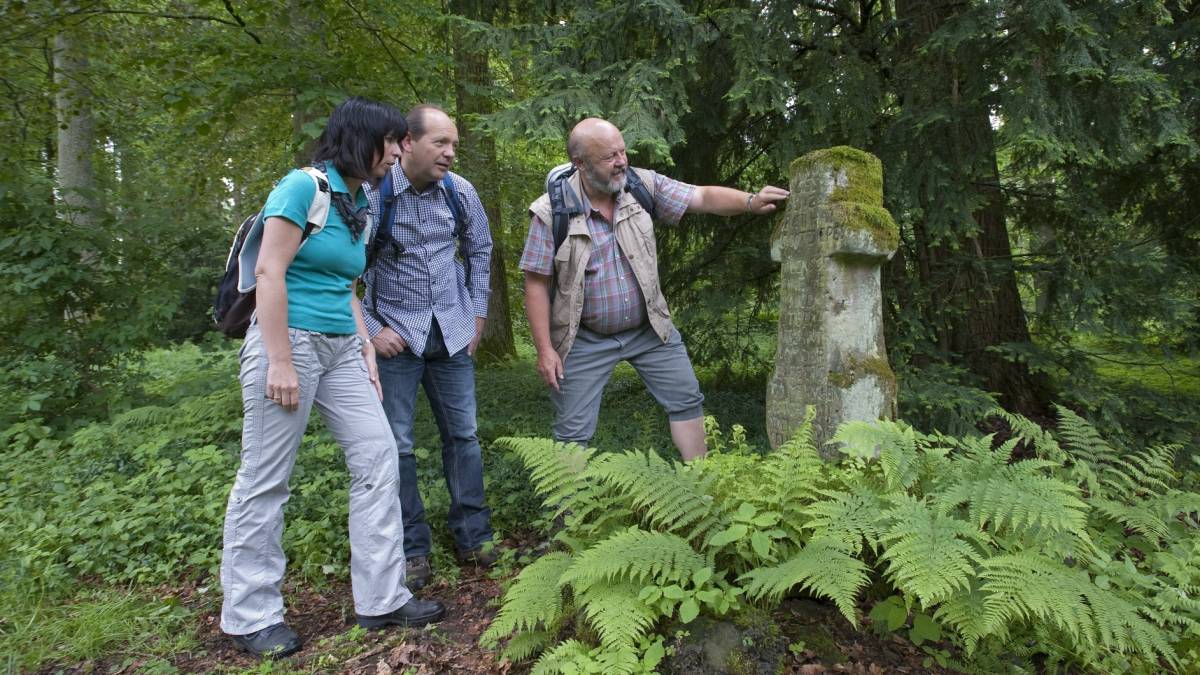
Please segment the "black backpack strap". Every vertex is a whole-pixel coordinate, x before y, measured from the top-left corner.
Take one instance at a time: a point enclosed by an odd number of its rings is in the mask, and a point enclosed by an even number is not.
[[[552,255],[556,255],[566,239],[571,218],[582,213],[582,205],[578,197],[568,183],[569,178],[575,173],[576,169],[572,166],[547,184],[547,192],[550,199],[552,214],[552,221],[551,226],[554,243]]]
[[[637,172],[631,167],[627,167],[625,172],[626,180],[626,184],[625,191],[631,194],[644,210],[653,218],[655,213],[654,209],[655,205],[653,196]]]
[[[389,169],[379,185],[380,201],[380,221],[377,226],[376,231],[376,236],[380,236],[394,240],[391,234],[391,218],[396,198],[392,173]]]

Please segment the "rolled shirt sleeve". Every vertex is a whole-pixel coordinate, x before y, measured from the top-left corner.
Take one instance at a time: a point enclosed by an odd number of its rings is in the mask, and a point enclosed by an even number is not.
[[[521,259],[518,266],[522,270],[545,276],[553,275],[553,244],[551,239],[549,226],[542,222],[537,216],[532,216],[530,225]]]

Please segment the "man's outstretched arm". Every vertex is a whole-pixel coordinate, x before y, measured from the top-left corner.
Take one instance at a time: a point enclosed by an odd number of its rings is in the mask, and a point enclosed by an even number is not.
[[[706,213],[725,216],[731,216],[749,212],[758,215],[770,214],[777,209],[777,203],[787,198],[789,194],[788,190],[768,185],[755,194],[722,186],[699,186],[694,190],[687,208],[687,213]]]

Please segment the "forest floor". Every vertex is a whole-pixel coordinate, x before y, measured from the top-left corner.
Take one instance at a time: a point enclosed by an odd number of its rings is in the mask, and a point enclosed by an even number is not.
[[[447,618],[438,624],[420,629],[365,631],[355,626],[349,582],[333,582],[321,586],[287,583],[284,590],[288,606],[288,622],[304,639],[304,647],[295,655],[277,662],[262,662],[236,649],[219,628],[220,596],[212,586],[158,587],[155,595],[173,597],[195,614],[190,624],[196,635],[190,647],[170,655],[141,658],[116,646],[111,657],[74,663],[54,663],[39,669],[39,673],[138,673],[142,672],[229,673],[330,673],[420,675],[440,673],[526,673],[531,666],[500,661],[496,652],[480,646],[479,639],[496,613],[503,582],[496,575],[463,568],[455,579],[436,578],[419,596],[439,600],[447,606]],[[830,605],[806,599],[792,598],[785,601],[771,614],[780,631],[781,644],[787,645],[783,672],[792,674],[847,673],[874,675],[885,673],[953,673],[930,663],[928,654],[898,634],[879,635],[868,629],[856,630]]]

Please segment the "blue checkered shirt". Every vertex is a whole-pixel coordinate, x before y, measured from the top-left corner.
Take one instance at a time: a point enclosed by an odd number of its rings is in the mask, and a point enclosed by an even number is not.
[[[603,334],[612,334],[641,326],[646,319],[645,301],[630,263],[621,249],[611,223],[592,207],[586,193],[579,197],[583,203],[592,248],[584,276],[584,294],[581,323],[592,331]],[[687,210],[696,186],[654,173],[654,218],[660,222],[672,225],[677,224]],[[547,276],[553,276],[553,237],[549,226],[533,216],[519,268],[523,270]]]
[[[469,261],[470,279],[466,279],[463,262],[456,257],[460,242],[453,235],[455,221],[444,186],[439,181],[418,193],[398,163],[391,171],[396,195],[390,233],[405,249],[398,257],[393,247],[386,247],[372,267],[365,275],[364,318],[369,334],[373,337],[387,325],[403,338],[414,354],[422,354],[429,334],[432,318],[436,317],[449,353],[454,354],[467,346],[475,336],[475,317],[487,318],[492,242],[487,217],[477,192],[471,183],[457,174],[451,174],[465,216],[461,236],[461,254]],[[381,214],[382,206],[379,191],[368,185],[367,194],[376,222]]]

